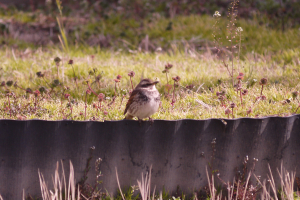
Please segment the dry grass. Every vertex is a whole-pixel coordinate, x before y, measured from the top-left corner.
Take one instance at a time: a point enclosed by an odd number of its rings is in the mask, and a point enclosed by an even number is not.
[[[71,160],[70,163],[70,172],[68,184],[67,188],[67,184],[63,166],[63,163],[61,162],[62,173],[63,174],[59,175],[59,162],[57,162],[57,164],[53,181],[53,190],[48,189],[48,187],[44,178],[43,174],[39,171],[38,170],[39,177],[42,196],[43,200],[79,200],[80,198],[80,194],[79,187],[78,185],[77,196],[76,195],[76,183],[74,175],[74,170]]]

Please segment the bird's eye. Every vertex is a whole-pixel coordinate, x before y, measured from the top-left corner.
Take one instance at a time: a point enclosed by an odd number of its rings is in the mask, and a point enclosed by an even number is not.
[[[146,83],[141,86],[143,87],[148,87],[152,84]]]

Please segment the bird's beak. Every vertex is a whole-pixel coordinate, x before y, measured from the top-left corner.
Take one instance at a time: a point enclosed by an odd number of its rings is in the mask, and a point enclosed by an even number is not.
[[[155,81],[151,84],[153,85],[157,85],[155,84],[159,83],[159,81]]]

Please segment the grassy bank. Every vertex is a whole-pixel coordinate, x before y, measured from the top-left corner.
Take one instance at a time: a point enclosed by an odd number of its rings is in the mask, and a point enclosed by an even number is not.
[[[69,119],[80,120],[119,120],[124,118],[123,112],[132,88],[128,74],[132,70],[136,73],[132,80],[134,86],[143,78],[159,79],[161,83],[157,86],[162,96],[162,105],[159,111],[154,115],[154,119],[165,119],[169,120],[186,118],[201,119],[209,118],[258,117],[273,115],[286,116],[299,112],[297,94],[292,92],[299,90],[299,62],[297,55],[288,65],[283,65],[272,57],[253,54],[247,54],[245,61],[234,62],[234,79],[237,84],[238,71],[244,74],[238,90],[232,87],[231,79],[222,62],[209,52],[202,54],[196,52],[182,53],[129,53],[121,51],[103,51],[89,47],[73,50],[68,55],[58,49],[46,49],[40,48],[36,50],[19,50],[7,48],[0,52],[1,62],[1,79],[2,83],[0,103],[1,107],[0,118],[28,119],[37,118],[49,120]],[[173,65],[168,74],[168,81],[165,73],[161,73],[168,62]],[[237,104],[231,115],[225,114],[225,110],[230,107],[231,102]],[[262,87],[259,83],[261,78],[268,78],[267,83],[261,93]],[[174,90],[173,76],[177,76],[181,78]],[[101,104],[101,109],[97,95],[102,92],[105,96]],[[53,59],[58,56],[61,60],[57,66]],[[122,76],[119,83],[114,82],[118,74]],[[221,98],[217,92],[225,91]],[[246,89],[248,90],[244,96],[240,94]],[[67,64],[71,58],[74,65]],[[299,50],[293,50],[295,54],[299,54]],[[176,100],[175,104],[171,105],[172,99]],[[71,94],[67,98],[65,94]],[[39,94],[34,92],[40,90]],[[40,72],[39,77],[36,72]]]

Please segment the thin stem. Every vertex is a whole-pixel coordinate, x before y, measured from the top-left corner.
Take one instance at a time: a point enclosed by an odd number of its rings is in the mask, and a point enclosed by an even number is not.
[[[238,59],[238,73],[240,70],[240,54],[241,40],[241,32],[240,30],[240,34],[239,37],[240,35],[239,46]]]
[[[234,108],[232,108],[232,118],[234,118],[234,111],[233,113]]]
[[[101,111],[101,101],[99,101],[98,103],[98,107]],[[98,112],[98,109],[97,110]]]
[[[168,77],[168,73],[166,72],[167,86],[167,93],[169,97],[169,90],[170,92],[169,86]]]
[[[50,84],[48,84],[48,82],[44,79],[46,78],[42,77],[45,83],[51,88]]]
[[[15,87],[19,87],[18,88],[23,90],[31,94],[34,92],[30,91],[29,91],[23,88],[18,85]]]
[[[131,87],[132,85],[132,90],[134,90],[131,77],[130,76]]]
[[[232,39],[233,39],[231,34],[231,45],[232,59],[232,73],[231,71],[232,77],[232,85],[234,88],[234,80],[233,76],[234,66],[233,61],[234,55],[232,49]]]
[[[37,110],[37,96],[35,96],[35,104],[34,102],[35,109],[35,113]]]
[[[71,65],[73,70],[74,76],[74,80],[76,84],[77,89],[78,88],[77,79],[75,72],[75,71],[72,64]]]
[[[93,91],[88,82],[87,83],[87,84],[89,88],[89,89],[93,94],[97,96],[97,94]]]
[[[240,88],[240,93],[241,105],[243,106],[242,96],[242,92]]]
[[[10,114],[10,118],[11,116],[11,107],[10,100],[9,96],[10,94],[7,95],[8,99],[9,106]]]
[[[59,63],[56,63],[57,69],[57,79],[59,79]]]
[[[262,84],[261,95],[262,96],[263,89],[263,85]]]
[[[176,101],[175,100],[175,80],[174,82],[174,86],[172,87],[174,87],[173,91],[173,95],[172,100]]]
[[[295,112],[296,114],[300,106],[300,103]]]
[[[119,108],[120,109],[125,95],[123,95],[121,101]]]
[[[117,94],[117,82],[115,82],[115,97]]]
[[[168,75],[167,71],[166,74],[167,84],[169,84],[168,81],[168,77],[167,73]]]
[[[234,20],[234,10],[236,2],[235,0],[232,2],[231,13],[231,22],[230,20],[231,24],[230,34],[231,40],[231,46],[230,46],[232,57],[232,73],[231,71],[232,77],[232,85],[234,88],[234,80],[233,75],[234,69],[234,65],[233,61],[234,59],[233,44],[233,36]]]
[[[233,77],[228,67],[228,64],[225,63],[224,59],[222,60],[224,65],[228,72],[230,77]]]
[[[72,107],[69,97],[68,98],[68,99],[70,107],[70,115],[72,120],[73,120],[72,113]]]
[[[86,119],[86,115],[87,101],[87,93],[86,91],[85,102],[85,121]]]

